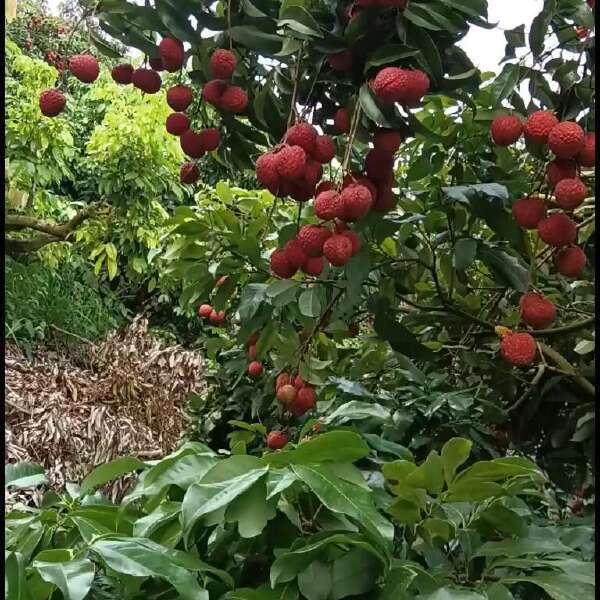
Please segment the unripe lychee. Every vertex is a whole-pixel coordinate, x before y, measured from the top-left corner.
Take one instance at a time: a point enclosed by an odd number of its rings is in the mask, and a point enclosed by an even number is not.
[[[351,243],[351,249],[352,247],[351,256],[356,255],[360,249],[361,243],[360,238],[356,232],[348,229],[349,230],[342,231],[340,234],[348,239]]]
[[[575,161],[569,160],[556,159],[549,162],[547,168],[546,174],[549,182],[552,187],[556,186],[557,183],[563,179],[571,179],[577,176],[577,165]]]
[[[344,134],[349,133],[350,129],[350,119],[347,110],[342,108],[337,110],[334,116],[334,131],[338,134]]]
[[[181,113],[172,113],[167,117],[166,122],[166,128],[167,132],[173,135],[179,136],[189,130],[190,124],[190,120],[185,114]]]
[[[283,146],[275,156],[276,158],[276,168],[277,172],[281,177],[292,180],[301,178],[303,175],[306,162],[306,152],[299,146]]]
[[[201,158],[205,152],[201,135],[190,130],[188,130],[180,135],[180,146],[185,154],[192,158]]]
[[[224,323],[225,319],[225,313],[223,310],[219,311],[218,312],[213,309],[209,317],[209,321],[214,325],[216,326],[220,326]]]
[[[585,167],[595,167],[595,133],[588,133],[585,135],[584,146],[580,151],[575,158],[579,164]]]
[[[280,178],[276,166],[277,159],[275,154],[270,153],[261,155],[257,160],[255,167],[257,180],[269,190],[273,195],[278,195],[280,184]]]
[[[302,272],[303,272],[307,275],[315,277],[319,277],[323,271],[324,265],[323,257],[307,257],[301,268]]]
[[[281,449],[287,445],[288,441],[288,436],[284,432],[280,431],[273,431],[268,434],[266,441],[267,447],[272,450],[277,450]]]
[[[295,239],[291,239],[285,244],[284,248],[287,259],[291,267],[296,271],[301,268],[307,259],[308,258],[304,252],[299,242]]]
[[[335,190],[323,191],[315,198],[314,205],[314,211],[316,216],[320,219],[327,221],[343,217],[344,206],[344,202],[341,196]]]
[[[540,110],[531,114],[527,119],[523,127],[523,132],[526,140],[538,144],[545,144],[548,140],[548,136],[550,132],[559,122],[553,112],[545,110]]]
[[[366,186],[359,184],[352,184],[342,190],[340,195],[343,205],[343,220],[347,222],[352,222],[363,218],[369,211],[373,202],[372,194]]]
[[[275,386],[276,390],[285,385],[291,384],[291,376],[287,373],[283,373],[279,374],[276,379]]]
[[[210,68],[213,77],[217,79],[230,79],[234,72],[237,64],[237,60],[235,55],[232,51],[224,49],[218,49],[211,55],[210,62]]]
[[[257,353],[257,349],[255,344],[248,346],[248,352],[247,350],[248,357],[251,361],[255,361]]]
[[[325,241],[323,247],[323,254],[332,265],[338,267],[344,266],[352,256],[352,243],[348,238],[341,234],[334,234]]]
[[[296,272],[288,259],[287,254],[284,249],[277,249],[271,254],[270,261],[270,268],[272,273],[284,279],[290,279]]]
[[[534,361],[536,353],[536,346],[534,338],[529,333],[509,333],[502,338],[500,346],[500,351],[504,360],[513,366],[520,367],[524,367],[528,366]]]
[[[331,137],[327,135],[318,135],[315,139],[314,146],[311,153],[311,157],[316,161],[322,164],[328,163],[335,157],[335,146]]]
[[[176,112],[182,112],[186,110],[193,101],[193,94],[191,89],[184,85],[178,85],[168,89],[166,96],[167,104]]]
[[[181,183],[189,184],[193,184],[198,180],[200,175],[198,167],[193,163],[184,163],[180,169],[180,179]]]
[[[525,323],[535,329],[543,329],[549,326],[556,318],[556,310],[554,305],[551,301],[541,294],[534,292],[530,292],[523,295],[520,300],[521,318]]]
[[[211,80],[205,84],[202,90],[202,97],[204,101],[208,103],[217,108],[221,107],[220,106],[221,98],[227,86],[225,82],[221,80]]]
[[[305,225],[298,232],[297,238],[306,255],[310,257],[317,257],[323,255],[323,245],[326,239],[330,238],[331,233],[327,228],[315,225]]]
[[[276,397],[279,402],[287,406],[291,404],[295,400],[297,395],[297,391],[295,387],[289,383],[285,383],[276,389]]]
[[[352,54],[350,50],[345,50],[339,53],[326,56],[326,61],[333,70],[343,72],[350,70],[352,66],[353,60]]]
[[[257,361],[252,361],[248,366],[247,371],[248,375],[252,378],[259,378],[263,371],[263,364]]]
[[[587,260],[585,253],[579,246],[569,246],[558,251],[554,258],[554,263],[557,271],[562,275],[568,278],[577,279],[585,267]]]
[[[380,183],[377,188],[377,193],[373,204],[371,210],[378,213],[387,213],[395,207],[396,203],[396,197],[392,189],[388,184]]]
[[[182,67],[185,54],[183,45],[181,41],[173,38],[163,38],[159,44],[158,48],[159,54],[165,68],[169,72],[176,72]]]
[[[244,112],[248,103],[248,97],[246,92],[241,88],[237,86],[227,86],[220,97],[219,106],[223,111],[238,114]]]
[[[208,304],[202,304],[198,309],[198,314],[201,318],[205,319],[209,318],[213,310],[212,306]]]
[[[500,146],[509,146],[518,140],[523,131],[523,124],[519,118],[513,115],[502,115],[497,117],[492,121],[491,128],[491,135],[494,143]]]
[[[538,232],[541,239],[547,244],[551,246],[558,247],[567,246],[572,244],[576,241],[577,235],[577,230],[575,222],[569,218],[565,213],[555,213],[540,221],[538,225]]]
[[[585,140],[585,134],[582,128],[576,123],[567,121],[559,123],[551,130],[548,136],[548,145],[551,151],[559,158],[566,159],[573,158],[583,149]]]
[[[201,130],[198,134],[200,138],[202,146],[206,152],[212,151],[219,147],[220,139],[220,134],[218,128],[207,128]]]
[[[572,210],[576,208],[585,200],[588,191],[586,185],[578,178],[576,177],[571,179],[564,179],[558,182],[554,190],[555,200],[557,205],[565,210]]]
[[[113,67],[111,71],[111,75],[113,80],[117,83],[126,85],[132,82],[133,67],[129,64],[120,64]]]
[[[307,386],[300,389],[294,402],[288,407],[291,414],[297,417],[301,416],[307,412],[314,409],[316,406],[316,394],[313,388]]]
[[[77,79],[85,83],[92,83],[97,79],[100,70],[98,62],[96,58],[90,55],[75,55],[69,59],[69,70]]]
[[[157,93],[160,89],[162,81],[158,72],[152,69],[138,68],[132,73],[132,82],[135,87],[146,93],[151,94]]]
[[[375,133],[374,140],[374,147],[388,154],[393,154],[399,150],[402,139],[399,133],[392,130],[380,129]]]
[[[317,135],[316,129],[308,123],[304,122],[301,122],[294,125],[287,130],[285,137],[285,142],[291,146],[300,146],[308,155],[312,152],[314,148]]]
[[[39,106],[43,115],[49,117],[54,117],[61,113],[64,109],[66,104],[66,99],[63,93],[57,89],[49,89],[41,93],[39,99]]]
[[[546,206],[542,198],[535,196],[530,196],[517,200],[512,207],[512,213],[515,220],[519,225],[525,229],[532,230],[537,228],[538,224],[546,214]]]

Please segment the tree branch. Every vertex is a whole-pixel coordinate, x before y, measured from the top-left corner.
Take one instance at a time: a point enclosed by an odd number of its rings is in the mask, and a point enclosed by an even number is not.
[[[586,378],[578,374],[576,370],[562,355],[552,348],[542,343],[538,343],[539,349],[544,355],[552,360],[555,364],[572,377],[575,383],[582,389],[589,394],[595,397],[595,386],[589,382]]]

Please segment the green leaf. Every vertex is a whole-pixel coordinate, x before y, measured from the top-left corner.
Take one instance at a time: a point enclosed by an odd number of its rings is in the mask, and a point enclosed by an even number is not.
[[[88,559],[83,558],[66,562],[51,562],[35,560],[32,565],[37,571],[43,580],[54,585],[60,589],[65,600],[83,600],[87,595],[90,590],[94,579],[95,571],[94,564]]]
[[[417,55],[417,60],[422,68],[425,70],[435,84],[439,84],[443,78],[444,73],[440,53],[436,44],[428,33],[421,26],[415,27],[410,23],[406,23],[406,30],[407,34],[406,39],[408,45],[419,50],[421,54]],[[427,29],[442,29],[429,21]],[[414,22],[415,14],[411,13]],[[403,16],[406,17],[406,9]]]
[[[481,518],[489,523],[498,530],[508,535],[514,535],[519,537],[523,537],[527,535],[527,528],[525,520],[514,511],[496,502],[489,507],[480,514]]]
[[[142,461],[134,457],[121,457],[107,463],[100,465],[85,477],[81,484],[80,491],[81,496],[87,495],[96,488],[129,473],[147,468],[147,465]]]
[[[468,481],[464,482],[453,483],[449,488],[446,499],[451,502],[472,502],[481,501],[504,495],[504,490],[502,486],[494,482],[478,481]]]
[[[330,565],[321,561],[315,561],[308,566],[298,577],[298,587],[303,597],[309,600],[327,600],[331,597],[332,587],[332,578]]]
[[[407,47],[406,45],[400,44],[388,44],[379,47],[372,52],[365,64],[365,71],[371,67],[385,65],[392,65],[393,63],[402,59],[417,55],[419,50]]]
[[[234,41],[252,50],[258,51],[267,55],[271,55],[275,54],[281,50],[282,40],[279,36],[262,31],[256,27],[251,25],[246,25],[242,26],[235,26],[230,29],[231,36]]]
[[[243,287],[240,297],[240,300],[238,310],[240,317],[243,321],[250,320],[256,314],[261,305],[266,300],[267,286],[266,284],[252,283]]]
[[[280,18],[278,22],[279,27],[286,27],[300,34],[319,38],[323,38],[324,36],[320,29],[318,22],[312,16],[303,6],[295,5],[284,8],[280,11]]]
[[[298,281],[290,280],[278,280],[269,285],[266,291],[266,295],[270,298],[275,298],[288,292],[294,288],[295,292],[300,285]]]
[[[378,452],[391,455],[396,456],[408,461],[412,461],[415,459],[409,449],[401,445],[374,434],[369,434],[365,433],[363,436],[369,445]]]
[[[458,588],[446,586],[446,587],[441,588],[429,595],[421,597],[424,600],[488,600],[485,596],[473,591],[467,590],[463,588]]]
[[[509,539],[497,542],[485,542],[477,551],[475,556],[494,557],[515,557],[528,555],[545,554],[554,554],[569,553],[572,551],[557,539],[548,538],[535,538],[527,536],[521,539]]]
[[[381,565],[371,553],[365,551],[360,548],[356,548],[333,562],[331,571],[333,592],[331,596],[332,600],[337,600],[343,598],[369,593],[375,587],[379,571],[381,571]]]
[[[402,524],[411,524],[418,523],[421,519],[421,515],[419,506],[411,501],[400,498],[387,508],[387,511]]]
[[[514,597],[507,587],[502,584],[496,582],[486,587],[485,591],[487,595],[488,600],[514,600]]]
[[[25,573],[24,557],[20,553],[14,552],[6,552],[5,557],[5,600],[29,600],[29,595],[26,588],[27,585]]]
[[[520,78],[521,71],[519,65],[507,63],[499,74],[489,86],[486,86],[485,90],[490,92],[490,97],[493,101],[492,108],[497,108],[501,106],[502,101],[514,92]]]
[[[374,403],[358,401],[351,401],[341,405],[321,421],[327,425],[340,425],[346,422],[354,420],[373,419],[380,421],[386,421],[391,418],[391,414],[389,410],[378,403]]]
[[[441,457],[443,464],[444,476],[448,486],[454,478],[457,468],[466,462],[469,458],[472,446],[472,441],[462,438],[453,438],[444,444],[441,451]]]
[[[300,313],[305,316],[311,318],[315,318],[319,316],[321,312],[321,304],[319,295],[318,286],[311,286],[310,288],[303,291],[299,297],[298,302]]]
[[[32,463],[18,463],[14,464],[5,464],[5,487],[25,488],[30,487],[34,487],[46,483],[46,478],[44,472],[44,468],[40,465]]]
[[[528,287],[528,277],[529,273],[527,267],[518,258],[507,253],[502,250],[485,245],[481,242],[478,246],[477,253],[478,258],[484,262],[494,279],[501,285],[509,287],[523,293],[527,291]]]
[[[381,126],[390,128],[392,126],[378,105],[367,83],[364,83],[359,90],[359,102],[363,111],[368,118],[375,123]]]
[[[461,238],[456,243],[454,247],[453,264],[454,268],[458,271],[463,271],[473,264],[476,256],[478,244],[476,240],[472,238]]]
[[[411,472],[407,477],[405,481],[407,485],[419,488],[423,488],[436,495],[442,491],[444,480],[444,467],[442,459],[436,451],[432,450],[428,455],[426,461]]]
[[[543,52],[545,36],[551,21],[557,9],[557,4],[556,0],[544,0],[544,5],[542,10],[533,20],[529,34],[529,45],[535,59]]]
[[[538,573],[531,576],[505,577],[500,581],[506,584],[522,582],[529,582],[541,588],[554,600],[593,600],[595,597],[595,586],[580,582],[576,577],[560,573]]]
[[[225,520],[229,522],[238,522],[238,529],[239,533],[242,538],[250,538],[258,536],[263,530],[269,520],[276,516],[276,499],[269,501],[266,500],[267,490],[265,479],[263,478],[257,482],[248,490],[231,502],[227,508],[225,515]]]

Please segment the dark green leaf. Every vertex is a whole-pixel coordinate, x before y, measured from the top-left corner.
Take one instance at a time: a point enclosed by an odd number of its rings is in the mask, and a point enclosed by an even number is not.
[[[85,477],[81,484],[80,492],[81,496],[87,495],[96,488],[129,473],[144,469],[148,466],[143,462],[135,457],[123,457],[112,460],[108,463],[100,465]]]

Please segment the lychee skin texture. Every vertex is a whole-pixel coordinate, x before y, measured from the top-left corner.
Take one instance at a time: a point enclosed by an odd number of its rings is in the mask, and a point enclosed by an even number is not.
[[[212,151],[217,149],[220,143],[220,134],[218,128],[207,128],[202,130],[198,133],[203,147],[206,152]]]
[[[323,270],[324,266],[324,262],[322,257],[308,257],[304,263],[301,268],[302,272],[303,272],[307,275],[315,277],[319,277]]]
[[[90,55],[75,55],[69,59],[69,70],[76,78],[84,83],[92,83],[98,78],[100,70],[98,62],[96,58]]]
[[[323,247],[323,254],[332,265],[338,267],[344,266],[350,259],[352,255],[352,243],[348,238],[341,234],[334,234],[325,241]]]
[[[112,78],[116,83],[124,85],[130,84],[132,81],[133,67],[129,64],[119,64],[112,68],[111,73]]]
[[[275,155],[276,159],[276,168],[279,175],[284,178],[292,180],[299,179],[303,175],[306,162],[306,152],[299,146],[285,146]]]
[[[566,159],[573,158],[583,149],[585,141],[585,134],[582,128],[574,122],[567,122],[558,123],[550,132],[548,136],[548,145],[551,151],[559,158]]]
[[[291,146],[300,146],[307,154],[311,154],[314,148],[317,135],[316,129],[310,124],[305,122],[301,122],[294,125],[287,130],[285,138],[286,143]]]
[[[176,112],[182,112],[186,110],[193,101],[193,95],[192,91],[189,87],[182,85],[172,87],[168,90],[166,96],[167,104]]]
[[[158,48],[161,59],[165,68],[168,72],[176,72],[182,67],[184,60],[184,50],[182,42],[176,39],[170,38],[165,38],[161,40]]]
[[[551,111],[541,110],[533,113],[528,117],[523,127],[523,132],[526,140],[538,144],[545,144],[548,140],[548,136],[550,132],[559,122],[556,116]]]
[[[270,258],[270,266],[272,273],[284,279],[288,279],[294,276],[296,271],[290,263],[287,257],[287,253],[282,249],[276,249],[272,254]]]
[[[220,326],[224,323],[225,319],[225,313],[223,310],[219,311],[218,312],[213,309],[209,317],[209,321],[214,325],[216,326]]]
[[[570,179],[562,179],[556,186],[554,192],[556,204],[565,210],[572,210],[578,207],[585,200],[588,191],[586,186],[578,177]]]
[[[197,133],[187,129],[180,137],[180,145],[184,153],[191,158],[201,158],[205,153],[202,137]]]
[[[345,72],[351,69],[353,63],[353,59],[352,54],[350,50],[345,50],[339,53],[327,56],[326,60],[330,67],[335,71]]]
[[[193,184],[198,180],[200,175],[198,167],[192,163],[184,163],[180,169],[180,179],[181,183],[188,184]]]
[[[221,98],[227,86],[226,82],[216,79],[210,81],[206,83],[202,90],[202,97],[204,101],[208,103],[217,108],[221,107],[220,106]]]
[[[299,390],[295,401],[290,405],[289,409],[292,415],[298,417],[315,408],[316,404],[316,393],[312,387],[304,387]]]
[[[539,235],[544,242],[550,246],[557,247],[568,246],[576,242],[577,234],[577,230],[575,222],[569,218],[565,213],[555,213],[540,221],[538,225],[538,231]]]
[[[162,81],[158,72],[152,69],[139,68],[135,70],[132,75],[132,82],[134,86],[146,93],[151,94],[157,93],[160,89]]]
[[[577,155],[576,158],[579,164],[585,167],[595,167],[595,133],[588,133],[585,135],[584,146]]]
[[[569,246],[558,251],[554,258],[554,263],[557,271],[562,275],[568,278],[577,279],[585,267],[587,260],[585,253],[579,246]]]
[[[275,384],[275,389],[277,390],[283,386],[286,385],[291,384],[291,378],[289,374],[286,373],[282,373],[277,376]]]
[[[549,326],[556,318],[556,310],[554,304],[543,295],[535,292],[531,292],[523,295],[520,300],[521,318],[525,323],[535,329],[543,329]]]
[[[248,366],[247,371],[248,375],[252,378],[259,378],[263,371],[263,364],[257,361],[252,361]]]
[[[323,169],[321,164],[311,158],[307,158],[304,169],[303,178],[304,183],[309,187],[312,191],[320,180],[323,173]]]
[[[189,130],[190,124],[190,119],[185,115],[181,113],[172,113],[167,117],[166,122],[166,128],[167,132],[173,135],[179,136]]]
[[[231,78],[235,70],[237,64],[237,60],[235,54],[229,50],[223,49],[217,49],[212,55],[210,59],[210,67],[213,78],[227,80]]]
[[[352,250],[351,251],[351,257],[357,254],[360,249],[361,245],[360,238],[356,232],[351,230],[346,230],[342,232],[341,231],[340,235],[347,238],[350,241]]]
[[[505,147],[515,143],[519,138],[523,131],[523,124],[517,116],[503,115],[495,118],[491,125],[491,135],[494,142],[497,145]]]
[[[402,138],[398,132],[391,130],[380,129],[382,130],[377,131],[374,137],[374,147],[389,154],[393,154],[398,151],[401,144]]]
[[[335,146],[333,141],[329,135],[318,135],[315,139],[314,146],[311,153],[311,157],[316,161],[322,164],[328,163],[335,157]]]
[[[301,268],[307,259],[308,258],[304,252],[301,245],[296,239],[292,239],[287,242],[284,247],[285,254],[288,261],[291,267],[296,271]]]
[[[60,90],[54,89],[43,91],[39,98],[39,103],[40,109],[43,115],[49,117],[55,117],[63,111],[66,105],[66,99],[64,95]]]
[[[529,333],[510,333],[502,338],[500,346],[500,351],[503,358],[506,362],[513,366],[520,367],[524,367],[528,366],[534,361],[536,353],[536,346],[534,338]]]
[[[558,182],[564,179],[571,179],[577,177],[577,165],[575,161],[569,160],[556,159],[549,162],[546,171],[547,178],[551,186],[554,187],[558,184]]]
[[[403,95],[403,86],[405,85],[404,70],[396,67],[386,67],[378,72],[372,83],[371,88],[376,97],[384,104],[389,105],[393,104],[398,101]]]
[[[266,442],[268,448],[272,450],[279,450],[286,446],[288,442],[288,436],[284,432],[278,431],[273,431],[268,434]]]
[[[328,190],[320,193],[316,198],[314,204],[314,211],[316,216],[320,219],[327,221],[343,217],[344,206],[344,202],[341,196],[334,190]]]
[[[255,165],[257,180],[269,190],[273,195],[278,195],[278,191],[280,186],[280,178],[276,166],[276,155],[270,153],[266,153],[258,158]]]
[[[198,314],[201,318],[205,319],[209,318],[213,310],[211,305],[207,304],[204,304],[200,306],[198,310]]]
[[[292,385],[288,382],[278,387],[276,391],[276,397],[279,402],[287,406],[291,404],[296,399],[297,393],[297,389]],[[289,375],[288,380],[289,382]]]
[[[319,195],[320,193],[325,191],[334,190],[335,186],[333,182],[329,181],[323,181],[318,184],[318,185],[315,190],[315,197]]]
[[[359,184],[352,184],[347,187],[341,192],[340,196],[343,202],[343,219],[347,222],[351,222],[356,221],[366,216],[371,208],[373,201],[372,194],[366,186]]]
[[[337,111],[334,116],[334,131],[338,134],[345,134],[349,133],[350,129],[350,119],[346,110],[342,108]]]
[[[403,96],[400,100],[400,103],[410,107],[413,107],[418,105],[429,90],[430,85],[430,81],[427,75],[422,71],[416,69],[407,71],[406,76],[406,86],[403,92]]]
[[[513,205],[512,210],[513,217],[520,227],[530,230],[536,229],[539,223],[546,215],[546,206],[542,198],[535,196],[526,197],[516,201]]]
[[[150,68],[156,70],[154,71],[161,72],[165,70],[165,68],[162,59],[159,57],[150,58],[149,61]]]
[[[246,92],[241,88],[237,86],[228,86],[224,91],[221,97],[219,106],[223,111],[238,114],[244,112],[248,103],[248,97]]]
[[[305,225],[298,232],[297,238],[306,255],[310,257],[318,257],[323,255],[323,245],[332,233],[324,227],[313,225]]]
[[[376,198],[371,208],[372,212],[383,213],[387,213],[395,207],[396,203],[396,197],[390,186],[383,183],[378,185]]]

